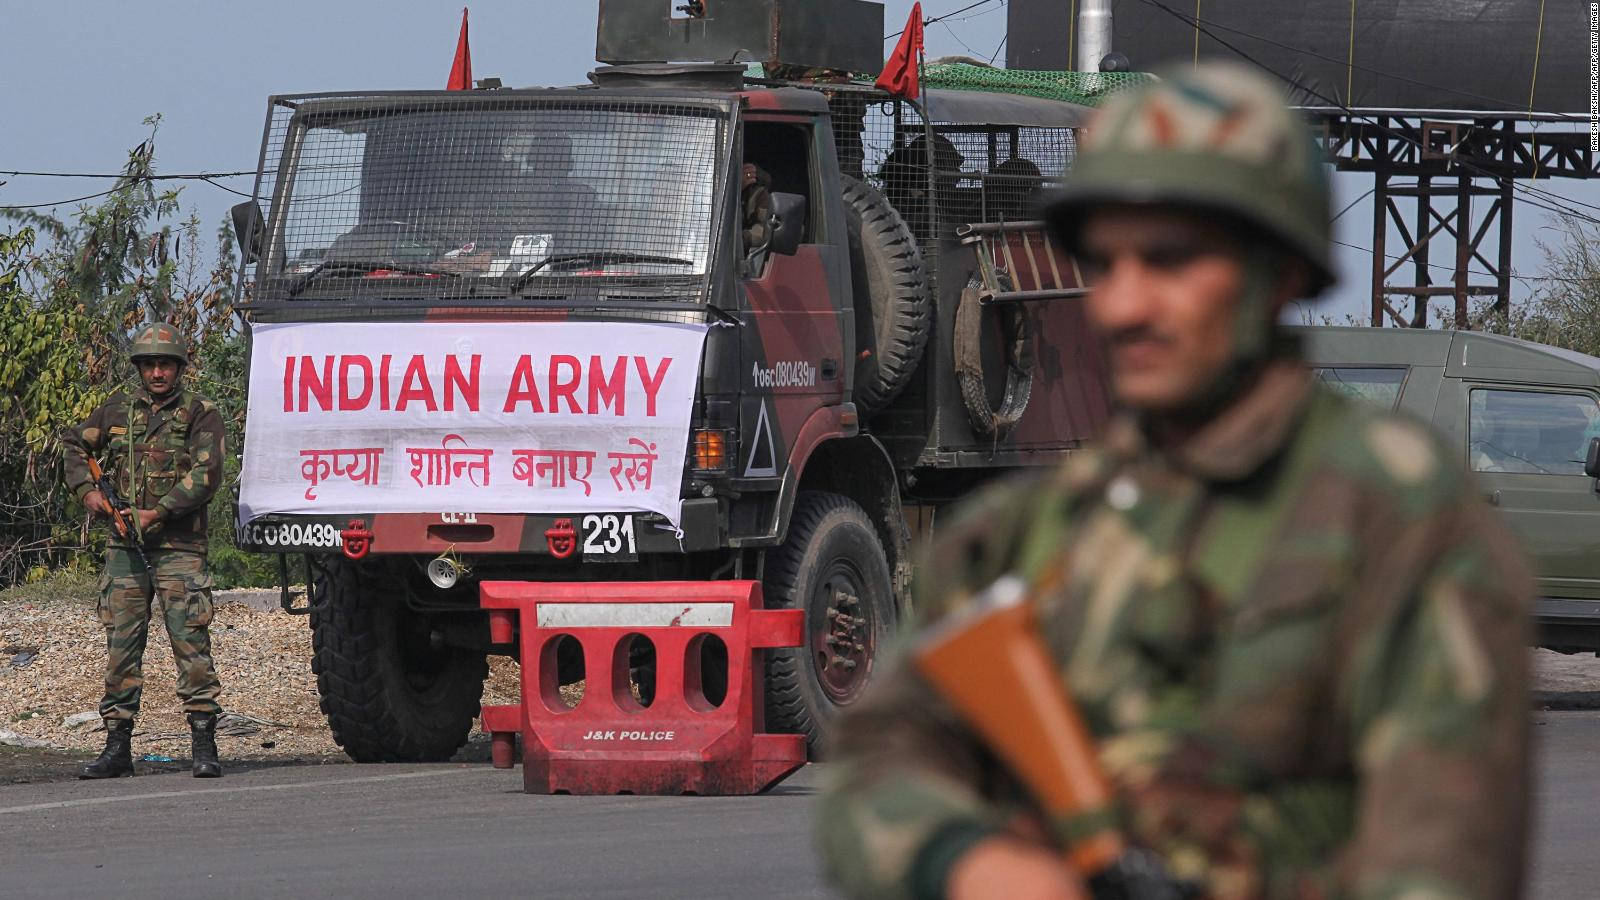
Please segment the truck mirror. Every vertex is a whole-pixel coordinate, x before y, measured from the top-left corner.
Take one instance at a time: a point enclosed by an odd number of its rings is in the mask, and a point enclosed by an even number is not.
[[[259,258],[262,247],[262,230],[259,226],[263,218],[259,205],[252,200],[233,205],[231,212],[234,234],[243,254],[243,263],[248,264],[254,262]]]
[[[797,251],[802,239],[806,216],[806,198],[799,194],[773,192],[770,197],[772,211],[769,248],[772,252],[785,255],[793,255]]]
[[[1584,469],[1585,474],[1591,477],[1600,478],[1600,437],[1591,437],[1588,444]]]

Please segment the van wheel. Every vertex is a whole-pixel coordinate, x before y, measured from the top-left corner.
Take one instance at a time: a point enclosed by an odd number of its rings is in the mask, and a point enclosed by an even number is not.
[[[805,491],[798,495],[786,542],[768,555],[764,588],[768,607],[805,610],[803,647],[767,650],[766,720],[769,730],[805,734],[811,755],[815,757],[829,727],[841,709],[857,701],[873,675],[878,651],[894,625],[895,613],[889,568],[881,540],[864,510],[852,500],[834,493]]]
[[[316,583],[311,622],[314,652],[312,663],[324,712],[336,742],[357,762],[427,762],[448,760],[466,741],[474,719],[479,713],[484,680],[488,673],[486,653],[433,644],[430,618],[404,606],[404,586],[383,570],[334,557]]]
[[[855,313],[857,357],[853,399],[862,413],[869,414],[882,408],[907,385],[922,357],[930,329],[932,305],[923,260],[912,232],[899,214],[876,188],[850,177],[843,177]]]

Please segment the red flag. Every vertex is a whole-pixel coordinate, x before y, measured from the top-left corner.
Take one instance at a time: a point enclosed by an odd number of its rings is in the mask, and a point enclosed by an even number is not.
[[[914,4],[906,25],[893,52],[875,83],[876,87],[896,96],[911,98],[917,98],[920,92],[919,75],[919,62],[923,53],[923,23],[920,2]]]
[[[468,37],[468,11],[464,6],[462,16],[462,21],[455,55],[446,89],[451,90],[470,90],[472,86],[471,58]]]

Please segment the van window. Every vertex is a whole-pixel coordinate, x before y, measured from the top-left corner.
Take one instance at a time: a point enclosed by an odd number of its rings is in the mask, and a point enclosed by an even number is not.
[[[1355,399],[1367,402],[1386,410],[1393,410],[1396,406],[1407,369],[1398,368],[1318,367],[1312,370],[1319,381],[1337,391]]]
[[[1589,437],[1600,436],[1600,404],[1588,394],[1477,389],[1471,392],[1469,411],[1469,460],[1473,471],[1534,474],[1582,475]]]

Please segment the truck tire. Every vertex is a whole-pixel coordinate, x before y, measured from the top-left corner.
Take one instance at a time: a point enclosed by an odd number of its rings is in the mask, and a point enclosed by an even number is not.
[[[898,212],[876,188],[845,175],[843,192],[850,251],[853,296],[855,300],[856,364],[853,400],[864,415],[882,408],[906,386],[919,363],[928,338],[932,308],[924,264],[915,237]]]
[[[806,611],[802,647],[767,650],[766,681],[766,725],[772,731],[804,734],[813,758],[839,709],[856,702],[871,677],[877,653],[893,626],[895,613],[889,566],[878,534],[863,508],[845,496],[827,492],[803,491],[798,495],[786,542],[767,555],[763,593],[768,607],[800,609]]]
[[[406,608],[401,596],[404,587],[382,572],[335,557],[316,584],[311,622],[314,652],[312,666],[317,678],[320,703],[336,742],[357,762],[430,762],[447,760],[463,745],[479,709],[487,666],[486,654],[452,647],[431,647],[428,617]]]
[[[1031,396],[1035,350],[1027,313],[1021,303],[1005,303],[986,307],[981,301],[983,284],[979,275],[975,273],[961,295],[956,316],[953,345],[956,377],[970,426],[975,435],[997,443],[1005,438],[1026,412]],[[1004,347],[1004,393],[998,409],[990,403],[988,393],[988,377],[983,368],[982,318],[991,309],[1001,328]],[[1010,276],[1001,271],[998,277],[1000,289],[1012,290]]]

